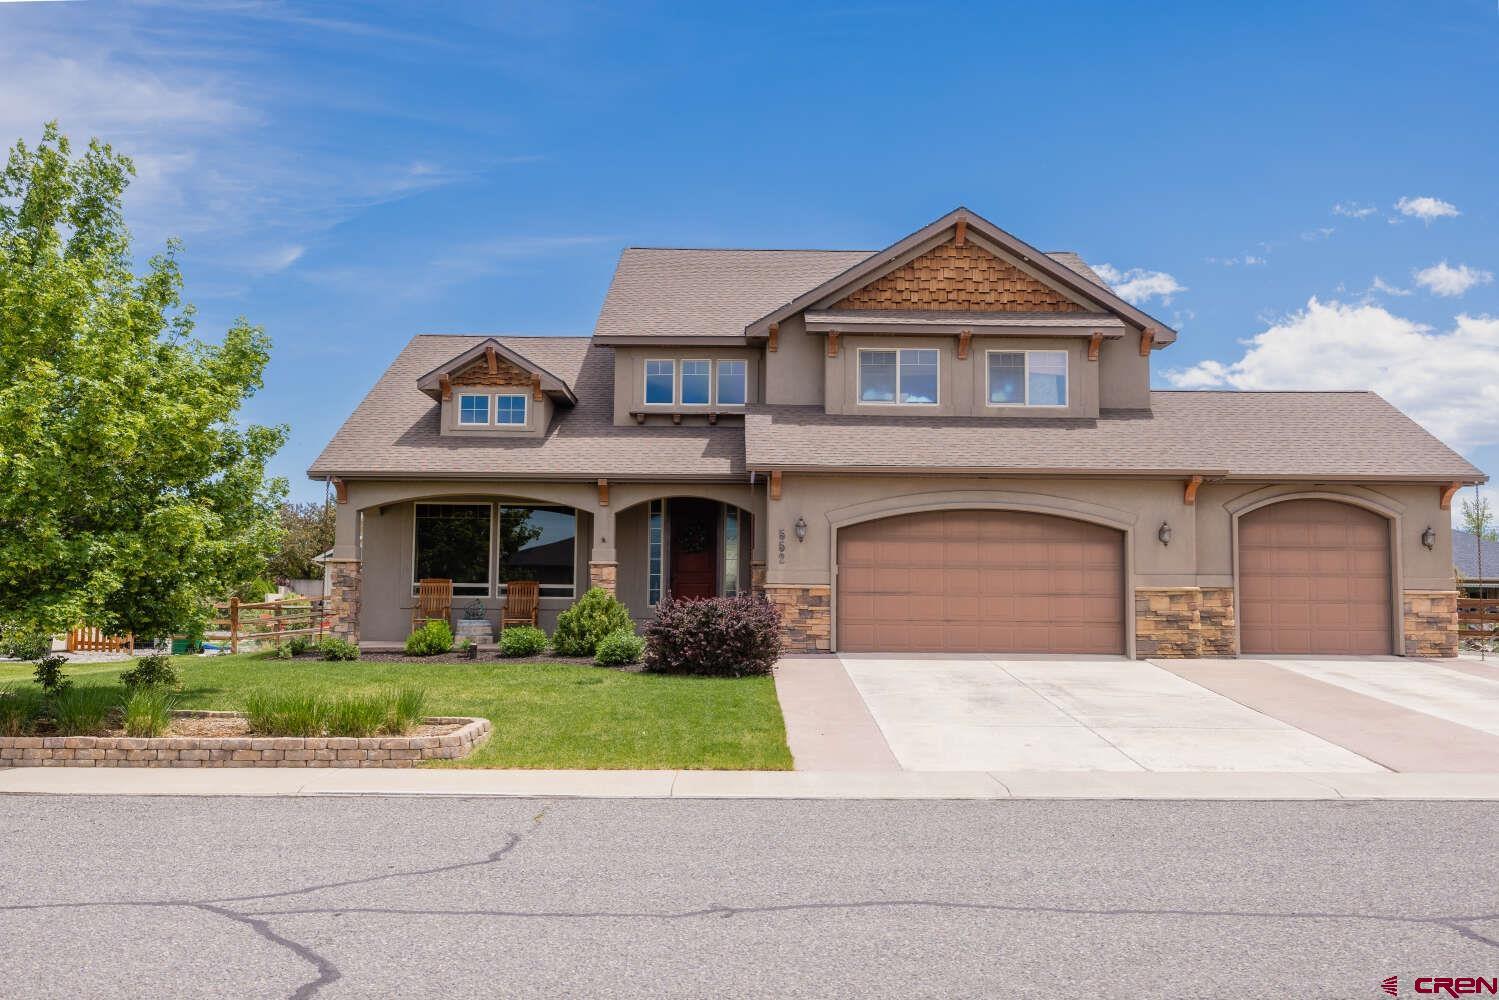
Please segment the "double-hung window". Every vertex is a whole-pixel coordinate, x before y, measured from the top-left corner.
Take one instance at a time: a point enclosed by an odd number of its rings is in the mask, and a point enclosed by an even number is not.
[[[495,421],[497,425],[518,426],[524,426],[527,421],[527,397],[522,394],[507,394],[495,396]]]
[[[990,406],[1064,407],[1068,405],[1068,376],[1067,351],[990,351],[987,355],[987,399]]]
[[[938,403],[938,385],[939,351],[932,349],[902,349],[898,350],[860,350],[858,356],[859,378],[859,399],[860,403],[911,405],[934,405]]]
[[[682,364],[681,385],[681,404],[686,405],[709,405],[711,401],[711,362],[707,360],[683,360]]]
[[[646,360],[645,365],[645,403],[649,405],[671,405],[675,403],[675,360]]]
[[[721,406],[743,406],[746,401],[746,389],[747,363],[743,360],[722,360],[717,363],[717,403]]]

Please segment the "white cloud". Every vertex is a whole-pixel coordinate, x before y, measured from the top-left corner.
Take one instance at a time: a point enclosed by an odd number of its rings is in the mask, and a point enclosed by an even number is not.
[[[1215,257],[1208,257],[1204,259],[1209,263],[1220,264],[1226,267],[1232,267],[1240,265],[1247,266],[1261,266],[1268,263],[1267,257],[1253,254],[1246,253],[1242,255],[1223,258]]]
[[[1324,303],[1313,297],[1304,310],[1277,321],[1247,342],[1243,356],[1233,362],[1205,361],[1184,370],[1166,371],[1165,379],[1178,388],[1283,389],[1373,389],[1447,443],[1460,449],[1499,444],[1499,425],[1490,417],[1499,405],[1499,317],[1458,315],[1451,330],[1441,333],[1372,304]]]
[[[1378,207],[1371,205],[1366,205],[1356,202],[1340,202],[1333,205],[1332,214],[1359,219],[1365,218],[1378,213]]]
[[[1461,296],[1476,285],[1492,283],[1493,274],[1464,264],[1453,267],[1444,260],[1439,263],[1412,273],[1416,283],[1434,294],[1445,297]]]
[[[1108,264],[1102,264],[1095,267],[1096,271],[1120,297],[1136,305],[1142,304],[1152,298],[1158,298],[1164,304],[1170,304],[1173,296],[1188,289],[1169,273],[1138,268],[1122,270]]]
[[[1300,238],[1304,241],[1311,242],[1326,239],[1332,235],[1335,231],[1335,227],[1318,227],[1302,233]]]
[[[1405,297],[1413,294],[1412,290],[1398,287],[1385,282],[1380,276],[1376,275],[1374,278],[1369,291],[1381,293],[1389,295]]]
[[[1428,196],[1401,197],[1394,206],[1401,214],[1421,219],[1428,223],[1435,219],[1446,217],[1456,217],[1461,213],[1453,204],[1437,198]]]

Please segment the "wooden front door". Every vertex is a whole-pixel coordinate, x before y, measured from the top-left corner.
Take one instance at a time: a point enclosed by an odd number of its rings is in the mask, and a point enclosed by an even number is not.
[[[719,504],[711,501],[692,499],[673,499],[669,504],[670,544],[669,591],[676,599],[693,599],[713,597],[717,594],[717,558],[719,527]]]

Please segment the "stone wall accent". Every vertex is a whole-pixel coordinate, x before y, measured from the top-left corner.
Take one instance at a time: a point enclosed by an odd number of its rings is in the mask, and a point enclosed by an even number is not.
[[[590,587],[598,587],[606,590],[611,594],[617,594],[617,582],[618,564],[614,562],[594,562],[590,561],[589,566]]]
[[[1229,658],[1237,656],[1237,623],[1235,611],[1235,595],[1233,587],[1202,587],[1199,611],[1200,627],[1200,655],[1204,657]]]
[[[766,587],[767,565],[764,561],[752,561],[751,566],[751,591],[753,595],[764,596]]]
[[[362,566],[360,560],[344,559],[329,559],[326,564],[329,576],[329,595],[327,607],[329,622],[329,633],[333,636],[357,643],[359,639],[359,626],[361,607]]]
[[[1042,282],[969,241],[960,246],[955,242],[945,243],[886,274],[837,302],[835,309],[875,310],[914,309],[1020,312],[1081,312],[1085,309]]]
[[[767,585],[764,589],[765,596],[779,611],[781,616],[782,650],[785,653],[827,652],[831,650],[831,586]]]
[[[492,732],[488,719],[438,717],[425,720],[432,724],[463,724],[462,728],[449,735],[359,738],[239,737],[174,737],[152,738],[103,737],[0,737],[0,767],[44,766],[185,768],[252,767],[331,768],[412,768],[418,761],[462,758]],[[174,715],[198,717],[237,717],[237,713],[209,712],[179,712]]]
[[[1408,656],[1433,657],[1455,657],[1458,653],[1457,605],[1457,591],[1404,591],[1402,595],[1404,652]]]
[[[1230,587],[1168,587],[1164,588],[1136,588],[1135,596],[1136,657],[1144,658],[1236,657],[1237,627],[1234,606],[1234,590]]]

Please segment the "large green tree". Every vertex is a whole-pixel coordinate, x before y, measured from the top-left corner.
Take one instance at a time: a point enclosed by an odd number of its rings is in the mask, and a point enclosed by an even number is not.
[[[38,145],[15,144],[0,176],[0,621],[53,631],[84,623],[149,637],[181,630],[202,617],[207,602],[260,573],[277,546],[285,481],[267,478],[264,467],[285,439],[285,429],[241,424],[238,409],[260,387],[270,351],[267,335],[240,319],[215,345],[194,338],[193,308],[184,304],[175,241],[137,270],[121,200],[134,171],[130,160],[95,139],[78,157],[53,122]]]
[[[301,579],[322,577],[322,567],[311,561],[334,545],[335,537],[336,512],[333,504],[323,502],[283,503],[280,514],[283,531],[279,550],[270,560],[265,573],[273,579]]]

